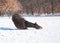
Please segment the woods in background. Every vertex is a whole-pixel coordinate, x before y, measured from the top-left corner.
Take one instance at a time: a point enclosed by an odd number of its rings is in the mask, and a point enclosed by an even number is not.
[[[15,12],[21,11],[22,7],[20,3],[16,0],[0,0],[0,16],[3,15],[8,14],[6,15],[17,13]]]
[[[47,14],[53,13],[51,14],[56,13],[60,13],[60,0],[0,0],[0,16],[2,12],[2,14],[8,13],[6,14],[11,13],[15,13],[16,12],[21,13],[25,13],[29,14],[34,15],[34,13],[37,13],[39,15],[43,13],[44,14],[48,13]]]
[[[35,13],[41,14],[44,13],[50,14],[51,13],[60,13],[60,0],[20,0],[18,1],[22,4],[23,8],[23,13],[27,13],[27,14],[31,13],[33,15]]]

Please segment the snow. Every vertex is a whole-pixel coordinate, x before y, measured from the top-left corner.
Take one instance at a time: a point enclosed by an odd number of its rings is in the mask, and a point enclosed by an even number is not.
[[[25,19],[29,21],[34,23],[37,22],[37,24],[38,24],[43,27],[43,29],[37,30],[34,28],[28,28],[28,30],[15,30],[16,28],[13,23],[11,19],[12,18],[6,17],[0,17],[0,28],[4,28],[0,30],[0,43],[60,43],[60,17],[24,17]]]
[[[4,27],[8,28],[6,27],[11,28],[16,28],[13,23],[11,19],[11,16],[10,18],[8,17],[0,17],[0,27]]]

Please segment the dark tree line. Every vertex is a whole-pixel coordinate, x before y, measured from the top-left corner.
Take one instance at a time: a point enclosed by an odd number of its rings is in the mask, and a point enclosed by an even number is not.
[[[60,13],[60,0],[18,0],[19,2],[22,6],[22,11],[21,9],[20,13],[25,13],[34,15],[34,13],[40,14],[45,13],[43,14],[48,13],[46,14],[52,13],[52,14],[56,13]],[[0,12],[2,7],[1,6],[2,4],[3,6],[5,1],[4,0],[0,0]]]
[[[35,13],[41,14],[42,13],[49,13],[47,14],[52,13],[60,13],[60,0],[20,0],[18,1],[22,4],[23,8],[23,13],[27,13],[27,14],[31,13],[33,15]]]

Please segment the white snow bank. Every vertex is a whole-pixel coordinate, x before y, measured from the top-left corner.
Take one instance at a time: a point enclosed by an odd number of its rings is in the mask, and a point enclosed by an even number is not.
[[[41,26],[44,28],[40,30],[37,30],[33,28],[28,28],[28,30],[0,30],[0,43],[60,43],[60,17],[24,17],[25,19],[29,21],[34,23],[35,22],[36,22]],[[11,18],[10,20],[7,16],[6,18],[0,18],[0,27],[6,27],[15,28],[15,27],[12,21],[11,22]]]

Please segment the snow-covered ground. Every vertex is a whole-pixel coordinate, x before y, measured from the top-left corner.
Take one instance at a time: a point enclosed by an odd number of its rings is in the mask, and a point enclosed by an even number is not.
[[[39,30],[37,30],[33,28],[28,28],[28,30],[15,30],[16,28],[13,23],[11,19],[12,18],[6,17],[0,17],[0,43],[60,43],[60,17],[24,17],[25,19],[29,21],[35,23],[33,22],[38,22],[36,23],[43,27],[43,29]],[[11,29],[12,29],[12,30],[11,31]]]

